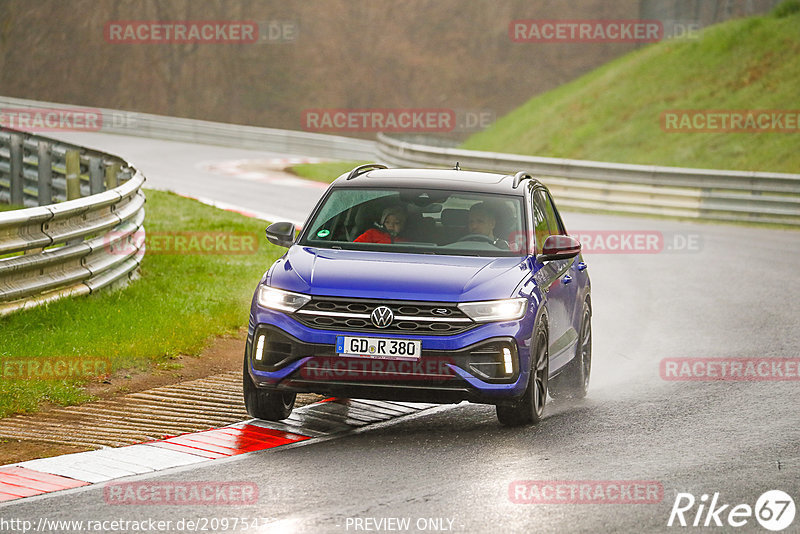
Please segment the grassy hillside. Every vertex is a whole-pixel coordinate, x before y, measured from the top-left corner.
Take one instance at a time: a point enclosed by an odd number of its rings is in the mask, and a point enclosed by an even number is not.
[[[707,133],[665,132],[661,125],[661,112],[674,110],[800,110],[800,12],[787,4],[775,14],[732,21],[705,29],[697,40],[685,42],[666,42],[648,46],[618,59],[572,82],[534,98],[496,122],[491,128],[468,139],[463,148],[523,154],[618,162],[706,168],[752,170],[800,173],[800,133]]]

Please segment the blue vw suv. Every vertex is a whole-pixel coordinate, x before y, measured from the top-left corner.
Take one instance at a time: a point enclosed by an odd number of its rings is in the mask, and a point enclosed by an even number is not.
[[[501,424],[520,425],[540,422],[547,396],[580,398],[586,395],[591,365],[591,304],[589,275],[577,240],[569,236],[547,188],[527,173],[512,175],[441,169],[388,169],[381,164],[362,165],[338,178],[327,190],[297,237],[294,225],[284,222],[271,223],[266,232],[269,242],[289,249],[262,277],[252,301],[243,370],[244,401],[251,416],[276,421],[289,416],[297,393],[308,392],[341,397],[441,403],[471,402],[494,404]]]

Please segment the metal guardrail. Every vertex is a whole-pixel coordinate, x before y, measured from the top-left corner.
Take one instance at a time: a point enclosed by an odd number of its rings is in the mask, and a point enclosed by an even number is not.
[[[373,159],[375,152],[375,141],[325,134],[230,124],[202,120],[182,118],[99,108],[89,109],[99,114],[102,119],[97,126],[102,132],[204,144],[273,151],[283,153],[334,159],[355,160]],[[87,111],[87,107],[59,104],[0,96],[0,108],[23,109]]]
[[[527,171],[540,177],[558,199],[559,207],[643,214],[651,214],[712,220],[757,223],[774,223],[800,226],[800,174],[791,174],[713,170],[611,163],[527,156],[437,147],[409,142],[378,134],[377,153],[381,161],[394,166],[452,167],[457,160],[463,168],[503,172]]]
[[[379,159],[387,164],[402,166],[451,166],[458,160],[462,167],[503,172],[524,170],[542,177],[548,186],[559,198],[559,206],[614,212],[755,223],[773,223],[800,226],[800,174],[727,171],[610,163],[517,155],[465,150],[443,146],[431,146],[417,136],[410,142],[379,134],[377,142],[323,134],[235,125],[97,108],[91,108],[102,116],[102,132],[274,151],[283,153],[339,159]],[[0,96],[0,107],[22,109],[87,110],[79,107]],[[25,202],[32,202],[31,185],[37,177],[28,169],[26,175]],[[63,188],[60,177],[53,181],[54,198],[59,199]],[[2,184],[3,163],[0,159],[0,189]],[[84,195],[91,181],[84,183],[81,188]]]
[[[143,257],[144,209],[145,197],[141,190],[145,177],[122,159],[109,154],[6,128],[0,128],[0,202],[29,206],[36,206],[0,212],[0,316],[65,297],[91,293],[108,286],[127,282],[135,275]]]

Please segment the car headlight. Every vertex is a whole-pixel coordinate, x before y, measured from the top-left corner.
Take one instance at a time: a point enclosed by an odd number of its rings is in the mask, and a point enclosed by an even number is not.
[[[458,304],[458,308],[469,317],[477,322],[505,321],[519,319],[525,315],[527,304],[527,299],[523,298],[515,298],[502,300],[462,303]]]
[[[311,300],[311,296],[281,290],[264,285],[261,285],[258,290],[258,294],[257,301],[260,306],[268,308],[292,313],[298,310],[304,305]]]

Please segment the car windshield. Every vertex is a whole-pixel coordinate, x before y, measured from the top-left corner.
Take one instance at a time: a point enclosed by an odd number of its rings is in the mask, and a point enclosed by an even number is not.
[[[487,256],[522,256],[528,251],[522,197],[482,193],[418,189],[339,188],[331,190],[302,235],[299,244],[312,247],[360,250],[372,250],[426,254]]]

